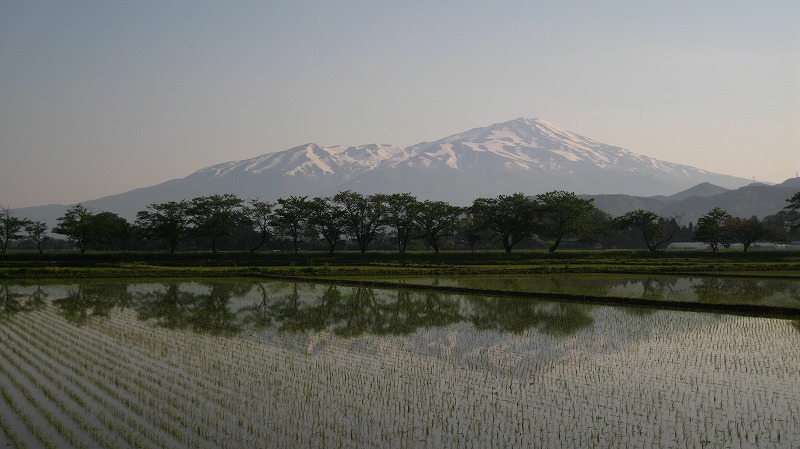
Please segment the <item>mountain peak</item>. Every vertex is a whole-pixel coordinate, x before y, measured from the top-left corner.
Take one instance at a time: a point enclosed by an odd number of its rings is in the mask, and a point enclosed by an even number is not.
[[[688,189],[677,193],[668,197],[671,201],[678,201],[693,197],[703,197],[701,198],[709,197],[726,192],[730,190],[713,184],[709,182],[703,182]]]

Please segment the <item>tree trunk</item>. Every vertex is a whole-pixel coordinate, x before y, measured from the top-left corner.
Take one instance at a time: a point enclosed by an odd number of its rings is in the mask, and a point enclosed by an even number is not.
[[[551,253],[555,252],[556,250],[559,246],[562,238],[560,237],[559,237],[555,240],[554,244],[547,250]]]
[[[250,249],[250,253],[255,253],[258,249],[262,248],[266,241],[267,237],[267,233],[262,231],[261,234],[260,238],[261,237],[260,241],[258,245]]]
[[[513,245],[510,244],[509,237],[508,235],[503,235],[502,238],[502,243],[506,253],[510,255]]]

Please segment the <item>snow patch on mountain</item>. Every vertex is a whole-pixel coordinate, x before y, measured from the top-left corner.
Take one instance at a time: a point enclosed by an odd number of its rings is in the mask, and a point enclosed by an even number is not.
[[[435,159],[443,160],[446,166],[454,169],[458,169],[457,156],[453,149],[453,145],[448,143],[449,144],[444,144],[438,149],[440,150],[427,154]]]
[[[293,176],[302,174],[306,174],[312,176],[318,176],[320,171],[324,174],[333,174],[334,170],[329,162],[324,159],[330,159],[330,154],[326,152],[316,145],[308,145],[305,149],[304,153],[298,152],[293,155],[291,161],[297,163],[298,159],[302,158],[306,159],[300,163],[293,169],[286,172],[287,175]]]

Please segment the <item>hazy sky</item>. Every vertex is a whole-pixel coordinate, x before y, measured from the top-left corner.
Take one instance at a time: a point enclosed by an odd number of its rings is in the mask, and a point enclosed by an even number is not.
[[[520,117],[539,117],[571,131],[648,156],[757,180],[780,182],[800,171],[800,1],[516,1],[274,1],[232,2],[3,0],[0,4],[0,205],[16,207],[83,201],[183,177],[200,168],[225,161],[244,159],[310,142],[322,145],[384,143],[405,146]]]

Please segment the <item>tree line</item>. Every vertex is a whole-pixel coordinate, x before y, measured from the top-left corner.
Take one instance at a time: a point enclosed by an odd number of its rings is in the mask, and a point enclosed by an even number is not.
[[[600,243],[604,247],[643,247],[655,252],[677,238],[702,242],[714,251],[737,242],[746,251],[757,241],[786,241],[800,231],[800,191],[788,200],[784,209],[764,219],[733,217],[721,208],[715,208],[692,224],[683,225],[680,215],[665,217],[640,208],[615,218],[595,207],[592,199],[583,199],[571,192],[556,190],[533,196],[518,193],[474,200],[470,207],[458,207],[443,201],[421,200],[408,193],[366,195],[345,190],[329,197],[290,196],[271,203],[257,198],[243,199],[231,194],[215,194],[186,200],[153,203],[137,213],[134,223],[112,212],[95,212],[80,204],[70,207],[51,231],[64,236],[76,249],[143,250],[167,249],[172,253],[179,249],[210,249],[215,254],[220,248],[255,251],[266,248],[297,251],[303,246],[309,249],[325,249],[331,253],[350,244],[365,253],[371,246],[385,249],[390,245],[402,254],[414,244],[438,253],[443,248],[481,249],[501,246],[508,254],[516,247],[545,247],[552,253],[565,243],[587,245]],[[4,254],[12,241],[27,239],[41,252],[49,237],[47,224],[11,216],[11,208],[0,209],[0,249]]]

